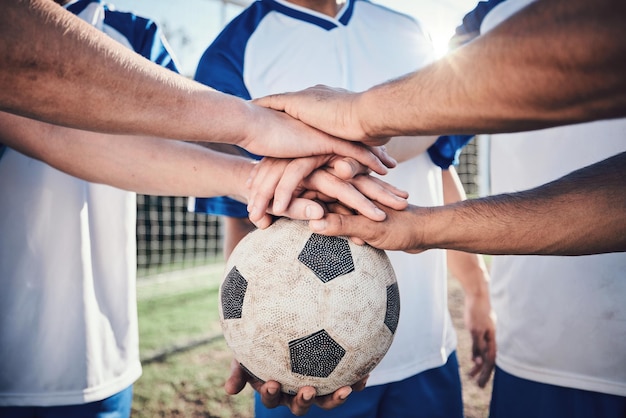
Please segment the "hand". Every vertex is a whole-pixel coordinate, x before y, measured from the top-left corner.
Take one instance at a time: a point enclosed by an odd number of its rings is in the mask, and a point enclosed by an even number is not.
[[[299,416],[305,415],[314,403],[321,408],[327,410],[331,409],[343,404],[352,391],[359,391],[365,388],[368,376],[351,386],[345,386],[330,394],[318,397],[316,397],[315,387],[301,387],[296,395],[289,395],[281,392],[279,382],[273,381],[263,382],[253,378],[240,366],[236,359],[233,359],[231,363],[231,374],[225,384],[225,389],[228,394],[233,395],[239,393],[245,386],[247,382],[260,394],[262,402],[266,407],[271,409],[281,405],[287,406],[294,415]]]
[[[470,377],[475,378],[479,387],[484,388],[491,377],[495,364],[496,352],[495,329],[494,319],[491,310],[488,292],[484,292],[479,295],[465,295],[465,306],[464,319],[466,328],[470,332],[472,340],[472,360],[474,364],[469,373]]]
[[[338,88],[333,88],[321,85],[317,85],[298,92],[270,95],[262,98],[255,99],[253,103],[258,105],[285,112],[294,118],[298,119],[309,125],[335,136],[349,140],[362,142],[368,145],[384,145],[390,138],[372,138],[368,136],[362,122],[356,112],[356,104],[359,94]]]
[[[249,218],[258,227],[262,228],[268,226],[266,211],[277,215],[293,217],[295,207],[303,205],[300,201],[304,198],[322,201],[328,203],[338,201],[372,219],[379,221],[384,219],[385,215],[371,200],[378,201],[396,209],[406,208],[408,194],[368,174],[367,168],[359,164],[355,160],[329,156],[318,156],[292,160],[269,158],[265,158],[253,168],[249,182],[251,189],[248,202]],[[316,217],[310,206],[307,219],[320,219],[323,213]],[[315,214],[319,213],[315,207]]]
[[[331,213],[327,213],[322,219],[309,221],[309,225],[312,231],[320,234],[332,236],[347,236],[352,237],[355,243],[365,242],[373,247],[385,250],[400,250],[412,253],[418,253],[430,248],[422,246],[422,233],[425,222],[425,217],[432,209],[410,205],[404,210],[397,210],[378,204],[376,205],[386,213],[386,218],[382,221],[374,221],[362,215],[356,214],[347,214],[343,211],[337,211],[335,205],[330,205],[329,209]]]
[[[360,143],[347,141],[329,135],[302,122],[295,119],[284,113],[249,104],[252,114],[250,123],[246,124],[247,134],[236,144],[254,154],[282,158],[306,157],[315,155],[332,154],[353,158],[376,173],[385,174],[386,168],[395,166],[395,160],[388,155],[384,149],[373,150]],[[389,139],[377,141],[372,145],[380,145]]]

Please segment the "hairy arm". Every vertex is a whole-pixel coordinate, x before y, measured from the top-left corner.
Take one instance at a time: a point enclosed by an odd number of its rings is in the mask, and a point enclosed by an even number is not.
[[[236,144],[256,154],[278,157],[298,157],[325,154],[336,154],[353,158],[377,172],[383,173],[395,163],[382,155],[374,155],[362,146],[331,137],[284,114],[260,107],[230,95],[224,94],[174,73],[134,53],[50,0],[12,0],[3,5],[3,12],[0,16],[0,110],[67,127],[114,134],[142,135],[183,140]]]
[[[150,137],[112,135],[72,129],[38,121],[0,111],[0,142],[24,154],[47,163],[68,174],[93,182],[106,184],[128,190],[146,194],[208,197],[226,195],[246,203],[251,199],[252,192],[248,180],[256,165],[250,158],[218,152],[196,144]],[[390,206],[398,208],[406,207],[406,200],[395,193],[392,187],[379,186],[380,181],[368,176],[367,187],[354,187],[351,181],[341,179],[318,166],[324,163],[316,161],[321,157],[309,157],[297,161],[309,161],[307,172],[291,174],[290,180],[300,192],[290,195],[279,210],[271,204],[264,206],[262,213],[258,213],[256,219],[261,227],[266,227],[272,222],[268,213],[298,219],[315,219],[323,216],[324,208],[312,198],[317,194],[335,197],[346,205],[374,219],[384,218],[385,214],[368,199],[379,200]],[[283,162],[266,171],[274,187],[284,174],[284,168],[291,160],[276,159]]]
[[[611,0],[589,2],[574,0],[540,0],[531,4],[489,32],[457,50],[424,70],[370,91],[360,100],[364,104],[363,121],[374,121],[367,130],[373,136],[392,135],[399,131],[417,133],[449,132],[460,133],[488,133],[527,130],[626,115],[626,41],[626,2]],[[394,105],[383,115],[373,109]],[[386,97],[394,100],[382,102]]]
[[[620,251],[626,251],[626,186],[626,153],[622,153],[574,172],[557,180],[533,189],[517,193],[497,195],[463,202],[448,208],[435,208],[431,215],[436,221],[427,221],[425,233],[426,242],[433,241],[429,245],[455,248],[461,250],[491,254],[522,254],[579,255]]]
[[[269,96],[255,102],[287,113],[331,134],[354,140],[362,140],[404,135],[451,134],[473,134],[520,131],[622,116],[626,115],[626,20],[626,3],[620,0],[538,0],[518,12],[486,34],[457,49],[447,56],[415,72],[372,88],[362,93],[354,93],[318,86],[300,92]]]
[[[623,183],[626,176],[626,153],[621,153],[605,160],[573,172],[559,179],[536,188],[521,192],[468,200],[446,206],[426,208],[413,206],[404,211],[395,211],[385,208],[388,217],[382,222],[369,222],[362,217],[351,215],[328,214],[324,219],[311,222],[311,228],[316,232],[329,235],[344,235],[360,238],[377,248],[417,252],[432,248],[443,248],[485,254],[579,255],[626,251],[626,188]]]
[[[1,69],[0,86],[0,109],[46,121],[84,129],[114,133],[145,134],[184,139],[204,138],[211,131],[211,116],[215,111],[210,104],[227,106],[229,102],[219,94],[153,63],[121,45],[106,35],[49,0],[13,0],[4,5],[0,21]],[[201,124],[195,121],[203,116]]]

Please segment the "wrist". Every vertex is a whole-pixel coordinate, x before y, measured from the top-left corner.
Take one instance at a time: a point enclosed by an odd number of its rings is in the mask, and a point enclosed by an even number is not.
[[[466,300],[471,301],[481,300],[485,299],[489,300],[489,284],[487,275],[482,271],[475,273],[469,273],[478,275],[472,280],[466,280],[464,284],[463,289]]]
[[[223,188],[223,192],[217,195],[224,195],[243,203],[247,205],[250,195],[250,189],[248,186],[248,181],[251,176],[251,173],[255,165],[256,161],[248,158],[230,155],[225,157],[231,161],[223,170],[228,173],[221,182],[221,187]]]
[[[376,86],[362,93],[355,93],[351,108],[351,117],[355,126],[357,126],[362,130],[364,138],[377,138],[390,137],[402,134],[401,132],[395,131],[391,133],[392,129],[388,126],[388,122],[385,115],[389,112],[393,112],[385,102],[387,101],[388,93],[383,85]],[[382,108],[386,109],[383,113],[379,110]]]

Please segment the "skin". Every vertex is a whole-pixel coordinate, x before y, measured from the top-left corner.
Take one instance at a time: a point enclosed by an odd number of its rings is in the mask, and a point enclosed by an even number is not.
[[[48,163],[59,170],[91,182],[107,184],[123,189],[145,194],[190,196],[205,196],[228,195],[245,202],[249,199],[248,179],[255,166],[255,162],[247,158],[216,152],[194,144],[157,138],[110,135],[61,127],[6,113],[0,111],[0,142],[26,155]],[[299,196],[307,191],[340,200],[377,219],[382,219],[385,215],[369,199],[379,200],[399,209],[406,207],[406,201],[396,194],[396,189],[369,175],[354,173],[354,179],[343,180],[333,175],[327,170],[313,168],[302,175],[298,186],[301,194],[294,195],[287,207],[279,213],[268,207],[269,213],[300,219],[320,218],[324,212],[324,207],[314,200]],[[276,175],[280,176],[287,161],[278,159],[282,163],[275,167]],[[266,212],[261,218],[261,222],[271,222],[271,218]],[[362,173],[366,171],[362,166],[358,166]],[[352,183],[359,183],[359,188],[355,187]],[[311,166],[316,167],[317,160]]]
[[[385,209],[387,216],[386,220],[379,223],[371,222],[358,215],[327,214],[324,219],[309,221],[312,231],[328,235],[345,235],[357,237],[375,247],[390,250],[400,250],[417,253],[432,248],[443,248],[487,254],[583,255],[626,251],[626,225],[623,214],[626,207],[626,193],[623,185],[626,174],[626,153],[621,153],[600,162],[575,171],[559,179],[536,188],[520,192],[473,199],[445,206],[428,208],[412,206],[402,212]]]
[[[477,383],[483,388],[490,378],[494,366],[495,356],[495,326],[490,315],[491,309],[486,288],[488,276],[484,263],[479,256],[457,252],[449,258],[449,264],[461,282],[466,293],[466,323],[472,335],[473,345],[472,359],[475,365],[471,372],[472,376],[477,376]],[[285,168],[285,172],[282,177],[276,175],[275,165],[282,161],[266,157],[254,169],[251,184],[252,191],[248,207],[249,219],[243,218],[223,217],[225,226],[224,255],[227,259],[241,239],[258,227],[265,228],[264,224],[259,221],[265,212],[266,206],[271,204],[275,210],[283,208],[291,199],[298,186],[293,180],[299,178],[310,169],[302,159],[292,160]],[[341,404],[352,390],[361,390],[365,385],[365,380],[350,388],[342,388],[333,394],[325,397],[317,398],[313,388],[302,388],[297,396],[293,397],[280,392],[280,386],[276,381],[263,385],[253,380],[242,371],[234,360],[230,378],[225,387],[228,394],[236,394],[244,388],[246,380],[260,393],[265,406],[272,408],[278,405],[287,405],[295,415],[305,414],[314,403],[323,408],[330,409]],[[394,137],[386,146],[386,151],[398,162],[407,161],[424,152],[436,141],[437,136],[414,137]],[[295,0],[290,2],[330,16],[336,16],[342,5],[334,0]],[[465,195],[455,170],[453,169],[444,173],[444,194],[448,192],[448,198],[456,200],[464,199]],[[331,199],[317,197],[329,204],[334,203]],[[360,169],[356,166],[346,172],[356,172]],[[354,160],[344,160],[348,164],[355,164]]]
[[[285,112],[331,134],[352,140],[361,140],[378,145],[389,136],[458,133],[470,134],[521,131],[622,116],[626,115],[626,79],[622,76],[626,71],[626,26],[622,24],[626,18],[626,4],[617,0],[601,0],[591,3],[580,0],[541,0],[531,4],[488,33],[457,49],[444,58],[418,71],[374,87],[362,93],[353,93],[320,85],[300,92],[274,95],[255,100],[255,103]]]
[[[381,149],[370,148],[331,137],[288,116],[218,92],[173,73],[127,50],[100,32],[48,0],[14,0],[4,5],[0,21],[0,72],[0,110],[57,125],[96,132],[129,136],[101,136],[84,132],[73,135],[69,131],[58,137],[52,125],[35,127],[48,133],[38,138],[57,138],[46,144],[26,140],[27,136],[7,134],[2,141],[14,148],[72,174],[91,181],[102,182],[141,192],[204,196],[230,195],[245,201],[248,193],[242,186],[251,167],[250,163],[239,158],[219,156],[207,150],[201,151],[191,144],[167,143],[162,138],[190,141],[236,144],[254,153],[280,158],[313,157],[348,180],[356,176],[360,185],[359,191],[347,181],[341,182],[324,170],[307,173],[299,187],[303,190],[319,188],[315,193],[328,198],[351,195],[362,203],[363,182],[366,169],[382,174],[396,163]],[[321,215],[319,203],[292,195],[294,199],[273,213],[293,217],[317,217]],[[345,391],[314,402],[329,406],[344,399]],[[220,184],[203,184],[207,178],[223,178],[215,174],[226,172],[234,174]],[[364,210],[379,220],[386,214],[367,202]],[[30,123],[24,121],[3,127],[25,129]],[[261,225],[269,225],[271,218],[265,213],[260,218]],[[295,398],[295,408],[300,400],[312,401],[306,394]],[[267,391],[268,405],[279,398]],[[353,175],[354,160],[363,165]],[[349,157],[348,163],[338,160],[335,155]],[[61,138],[77,137],[70,145]],[[381,191],[378,181],[374,193]],[[174,163],[165,160],[177,156]],[[172,174],[167,179],[158,174]],[[177,182],[184,174],[188,176],[181,182]],[[401,198],[391,205],[402,204]],[[307,166],[313,168],[308,159]]]
[[[354,158],[377,173],[395,164],[378,151],[376,156],[361,146],[334,138],[278,112],[271,111],[214,90],[176,74],[147,60],[124,47],[50,0],[13,0],[3,5],[3,12],[0,16],[0,69],[0,110],[64,126],[106,133],[139,135],[195,141],[237,144],[253,153],[278,157],[294,157],[335,154]]]
[[[358,93],[318,85],[301,92],[274,95],[255,100],[255,103],[285,112],[331,134],[372,144],[383,144],[388,136],[424,134],[513,132],[626,116],[626,16],[626,4],[616,0],[585,1],[581,0],[540,0],[529,5],[487,33],[460,47],[446,57],[418,71]],[[607,165],[594,165],[578,186],[567,179],[528,192],[460,203],[444,208],[425,208],[409,207],[408,211],[367,231],[356,230],[352,218],[330,215],[323,221],[310,223],[315,232],[355,236],[381,248],[418,252],[430,248],[448,248],[480,253],[576,255],[624,250],[623,236],[625,188],[612,174],[622,168],[607,169]],[[374,231],[382,235],[372,237]]]

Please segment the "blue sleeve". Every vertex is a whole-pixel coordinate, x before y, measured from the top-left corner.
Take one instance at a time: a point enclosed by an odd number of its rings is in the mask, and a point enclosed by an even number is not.
[[[249,38],[266,12],[259,7],[263,2],[256,2],[228,24],[203,54],[199,62],[194,79],[199,82],[224,93],[236,96],[245,100],[250,100],[251,96],[244,82],[244,55]],[[207,198],[195,198],[194,212],[234,217],[239,218],[244,218],[248,216],[246,205],[240,202],[225,196]],[[253,154],[247,153],[250,157],[260,159],[260,157]]]
[[[482,22],[487,14],[496,6],[506,0],[489,0],[487,1],[480,1],[473,10],[467,13],[464,17],[461,25],[456,28],[452,41],[453,44],[455,39],[462,39],[461,44],[470,41],[479,35]]]
[[[456,28],[455,34],[449,43],[454,46],[459,46],[470,41],[479,35],[482,22],[487,14],[496,6],[506,0],[490,0],[486,1],[480,1],[474,9],[466,14],[463,19],[461,25]],[[458,164],[458,159],[462,149],[473,137],[473,135],[452,135],[448,136],[441,136],[428,150],[431,160],[441,168],[446,169],[450,166]]]
[[[161,31],[156,23],[151,20],[126,12],[113,11],[105,7],[105,23],[115,29],[126,37],[136,53],[155,63],[178,73],[179,72],[173,55]]]
[[[206,50],[200,60],[194,77],[196,81],[211,87],[224,93],[236,96],[245,100],[250,100],[251,96],[244,82],[244,57],[248,42],[260,22],[270,10],[264,2],[255,2],[229,23]]]
[[[462,149],[473,137],[472,135],[450,135],[448,136],[440,136],[437,140],[427,151],[431,159],[435,164],[443,169],[447,169],[452,165],[458,165],[458,159]]]

